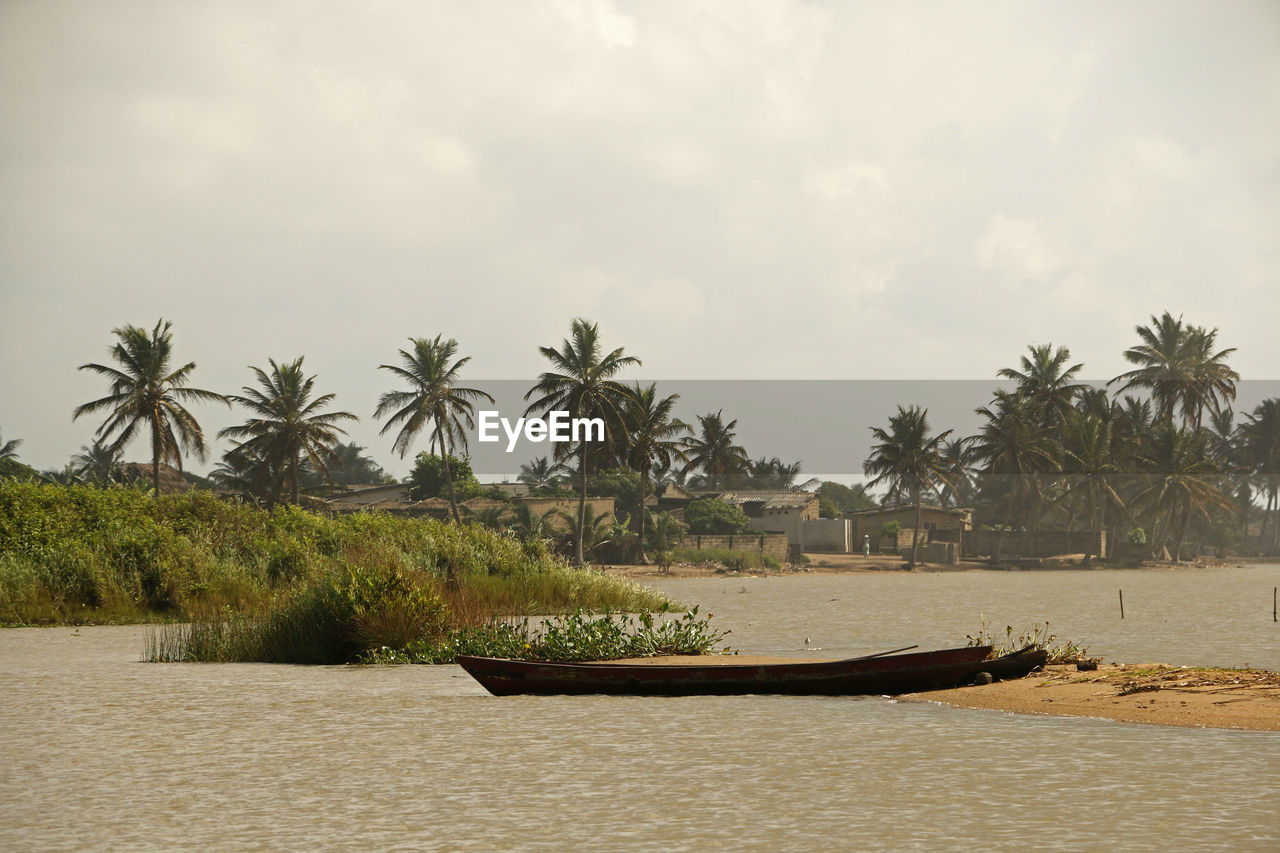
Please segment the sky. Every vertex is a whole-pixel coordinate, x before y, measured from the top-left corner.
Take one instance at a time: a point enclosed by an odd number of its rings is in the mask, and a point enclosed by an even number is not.
[[[70,419],[73,408],[106,392],[104,380],[76,367],[106,360],[115,327],[172,321],[176,359],[196,362],[192,385],[231,394],[254,381],[249,367],[302,357],[319,390],[362,418],[349,434],[394,475],[408,473],[372,416],[379,394],[396,386],[385,370],[412,337],[452,336],[469,357],[465,380],[525,380],[547,367],[537,347],[559,345],[578,315],[598,323],[604,342],[644,361],[624,378],[707,380],[991,380],[1035,344],[1067,345],[1089,378],[1117,376],[1138,326],[1166,310],[1218,333],[1245,379],[1280,379],[1280,355],[1280,5],[1273,2],[616,2],[612,1],[279,3],[2,0],[0,25],[0,437],[23,439],[18,459],[40,469],[59,468],[92,438],[100,418]],[[213,453],[187,467],[203,474],[230,445],[215,432],[244,418],[240,412],[196,405]],[[822,405],[794,416],[821,430]],[[866,411],[865,425],[883,425],[892,411]],[[149,457],[142,440],[126,456]],[[747,445],[753,456],[784,451]],[[696,406],[719,408],[714,392]]]

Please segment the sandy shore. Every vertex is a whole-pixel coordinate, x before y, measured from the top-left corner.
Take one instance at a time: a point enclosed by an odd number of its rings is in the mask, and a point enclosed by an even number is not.
[[[904,696],[903,701],[939,702],[956,707],[1049,715],[1094,717],[1119,721],[1185,727],[1207,727],[1280,732],[1280,672],[1185,668],[1159,664],[1103,664],[1095,671],[1077,671],[1075,666],[1053,666],[1022,679]]]
[[[1206,727],[1280,732],[1280,673],[1255,670],[1233,670],[1175,667],[1163,664],[1116,665],[1103,664],[1093,671],[1078,671],[1074,665],[1056,665],[1022,679],[901,696],[898,701],[935,702],[958,707],[1030,714],[1091,717],[1127,722],[1186,727]],[[609,662],[660,666],[685,663],[703,665],[750,665],[815,662],[819,659],[755,655],[666,656],[621,660]]]

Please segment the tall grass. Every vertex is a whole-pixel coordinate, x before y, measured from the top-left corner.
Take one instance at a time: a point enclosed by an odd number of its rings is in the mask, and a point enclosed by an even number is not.
[[[721,563],[728,569],[736,571],[766,569],[781,569],[781,563],[776,559],[759,551],[733,550],[726,548],[699,548],[682,547],[669,551],[671,560],[693,564],[712,563]]]
[[[251,620],[259,631],[267,614],[285,621],[269,629],[281,644],[313,615],[331,609],[346,584],[394,579],[441,601],[452,624],[482,624],[495,615],[569,612],[578,607],[637,611],[659,607],[665,599],[645,588],[596,573],[572,569],[540,542],[525,543],[480,527],[369,512],[332,518],[290,506],[271,510],[226,502],[201,491],[155,499],[137,490],[0,482],[0,624],[64,624],[188,620],[226,632],[226,620]],[[403,612],[378,612],[374,607],[359,616],[370,632],[386,635]],[[459,579],[455,586],[444,583],[452,575]]]

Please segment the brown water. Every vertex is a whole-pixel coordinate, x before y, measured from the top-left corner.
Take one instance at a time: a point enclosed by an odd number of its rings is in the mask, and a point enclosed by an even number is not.
[[[0,850],[335,849],[808,849],[1279,850],[1280,734],[1161,728],[1096,720],[1020,716],[869,698],[777,697],[629,698],[613,697],[490,697],[457,667],[315,668],[255,665],[152,665],[138,662],[145,628],[107,627],[0,631]],[[1270,589],[1280,582],[1280,566],[1208,571],[823,576],[670,580],[655,585],[712,610],[745,650],[802,650],[805,637],[824,652],[950,643],[975,629],[979,611],[998,622],[1045,619],[1110,658],[1279,667],[1280,627],[1271,622]],[[1118,614],[1115,589],[1125,588],[1126,620]]]

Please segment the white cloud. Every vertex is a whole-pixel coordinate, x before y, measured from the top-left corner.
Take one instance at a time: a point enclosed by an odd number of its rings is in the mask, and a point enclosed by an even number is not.
[[[1039,225],[1033,221],[997,215],[988,219],[984,230],[974,246],[974,258],[983,269],[1008,275],[1015,278],[1045,282],[1059,266],[1057,260],[1046,244]]]

